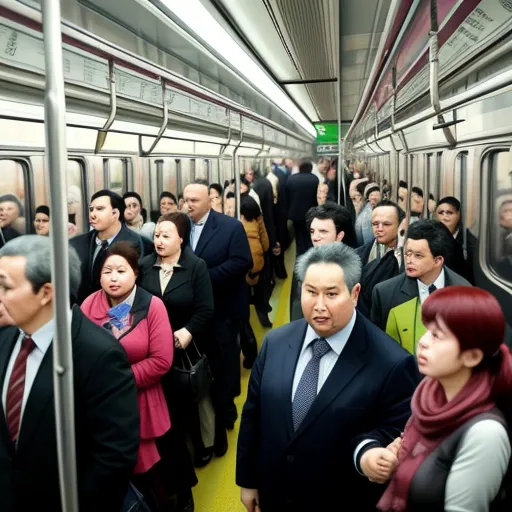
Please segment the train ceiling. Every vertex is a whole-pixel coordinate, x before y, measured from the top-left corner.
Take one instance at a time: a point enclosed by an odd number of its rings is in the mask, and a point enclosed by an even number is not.
[[[337,119],[337,82],[328,82],[303,84],[294,82],[338,79],[339,49],[341,41],[341,69],[342,91],[341,116],[343,121],[351,121],[354,116],[373,64],[390,5],[391,0],[203,0],[204,4],[211,2],[252,50],[267,67],[269,71],[313,122]],[[342,10],[339,17],[339,4]]]

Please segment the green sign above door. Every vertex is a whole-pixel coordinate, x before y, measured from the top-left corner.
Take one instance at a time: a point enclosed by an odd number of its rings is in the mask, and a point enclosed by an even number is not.
[[[318,144],[338,144],[338,123],[317,123],[314,125],[317,133],[317,140],[316,138]]]

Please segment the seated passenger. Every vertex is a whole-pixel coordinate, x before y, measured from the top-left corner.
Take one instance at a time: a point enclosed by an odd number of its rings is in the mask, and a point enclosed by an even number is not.
[[[124,219],[126,222],[127,227],[139,234],[145,240],[143,241],[149,240],[151,246],[153,240],[153,236],[155,227],[155,223],[151,222],[146,222],[144,218],[144,211],[141,196],[135,192],[126,192],[123,197],[125,204]]]
[[[16,512],[37,510],[43,507],[55,512],[64,512],[61,504],[54,405],[52,349],[55,327],[53,315],[55,289],[52,283],[51,242],[48,237],[26,235],[11,241],[0,250],[0,300],[17,327],[5,327],[0,332],[0,365],[4,370],[1,381],[4,392],[4,414],[0,420],[0,491],[2,512]],[[88,320],[77,306],[71,312],[71,339],[73,363],[76,454],[79,509],[85,512],[108,512],[120,510],[137,457],[139,441],[139,415],[135,383],[125,350],[111,335]],[[69,249],[70,294],[76,295],[80,281],[80,262],[75,250]]]
[[[172,331],[163,302],[135,284],[139,271],[138,253],[129,242],[117,242],[108,249],[101,271],[101,289],[88,297],[81,306],[82,311],[91,321],[107,330],[117,339],[127,353],[135,379],[140,416],[140,442],[137,463],[134,470],[135,475],[134,483],[149,501],[154,496],[160,498],[155,508],[164,505],[166,501],[162,491],[166,486],[165,455],[172,457],[172,454],[165,454],[165,440],[164,435],[171,427],[169,414],[160,379],[170,370],[173,358]]]
[[[414,394],[411,405],[412,415],[403,434],[389,448],[390,463],[382,466],[379,481],[383,482],[394,472],[390,483],[378,505],[380,511],[402,512],[407,510],[488,511],[496,497],[499,510],[510,510],[510,504],[499,503],[498,493],[510,461],[511,449],[507,424],[502,411],[509,411],[512,394],[512,358],[508,348],[504,344],[505,320],[499,303],[490,293],[478,288],[454,286],[433,293],[424,303],[422,313],[423,321],[428,330],[418,343],[417,354],[420,372],[425,376]]]
[[[24,233],[24,218],[23,220],[24,210],[23,205],[19,199],[13,194],[5,194],[0,197],[0,248],[6,243]]]
[[[160,201],[159,199],[160,209],[160,215],[165,215],[171,213],[178,212],[178,204],[175,195],[167,191],[163,191],[160,195]]]
[[[213,210],[217,211],[219,213],[223,213],[223,200],[222,202],[223,195],[223,191],[221,186],[217,183],[209,184],[209,194],[211,202],[211,206]]]
[[[421,308],[427,297],[436,290],[449,286],[457,285],[472,286],[465,279],[446,267],[445,262],[449,257],[449,252],[453,242],[447,229],[439,221],[429,220],[418,220],[409,227],[407,233],[407,240],[404,253],[405,267],[405,273],[375,285],[373,291],[371,317],[372,321],[412,354],[416,353],[416,344],[426,330],[421,321]]]
[[[45,205],[40,205],[42,206],[37,207],[35,216],[34,221],[34,227],[37,235],[44,236],[48,236],[50,229],[50,212],[49,207]]]

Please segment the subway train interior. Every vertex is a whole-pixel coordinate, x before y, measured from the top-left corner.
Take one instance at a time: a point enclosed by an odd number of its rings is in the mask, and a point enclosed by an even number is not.
[[[90,196],[103,188],[118,193],[137,192],[153,222],[159,217],[160,193],[166,190],[180,200],[186,185],[199,178],[217,184],[233,183],[240,218],[240,175],[252,168],[264,177],[290,158],[295,168],[301,160],[337,162],[335,201],[343,205],[355,199],[350,181],[365,178],[379,186],[383,197],[397,203],[408,219],[438,219],[438,200],[451,195],[461,202],[459,234],[473,283],[496,296],[507,320],[507,341],[512,344],[512,2],[501,0],[0,0],[0,228],[14,227],[21,233],[35,233],[34,219],[38,205],[51,205],[50,174],[59,172],[65,184],[71,237],[89,231]],[[234,478],[237,426],[229,434],[229,452],[196,472],[199,482],[194,488],[195,511],[204,512],[234,512],[244,510]],[[273,279],[271,322],[275,328],[289,322],[290,288],[296,254],[292,243],[285,256],[287,279]],[[63,68],[65,111],[63,132],[47,130],[50,112],[47,79],[53,65]],[[44,25],[52,3],[61,9],[62,62],[50,61]],[[52,169],[47,151],[59,134],[64,135],[67,165]],[[267,332],[251,310],[251,320],[259,345]],[[235,401],[241,413],[250,371],[242,369],[242,394]],[[8,205],[14,201],[17,214],[9,219]]]

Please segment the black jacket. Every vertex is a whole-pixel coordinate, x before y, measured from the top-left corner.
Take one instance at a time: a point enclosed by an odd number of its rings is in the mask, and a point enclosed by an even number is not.
[[[75,423],[79,508],[81,512],[104,512],[119,511],[137,459],[139,440],[139,412],[135,382],[126,353],[120,343],[104,329],[94,324],[75,305],[72,322],[72,341],[75,413]],[[2,512],[21,512],[44,509],[54,512],[61,511],[55,427],[52,350],[51,344],[44,357],[30,392],[22,418],[18,443],[16,449],[11,441],[4,414],[0,419],[0,499]],[[19,334],[16,328],[0,329],[0,383],[3,387],[7,366]]]

